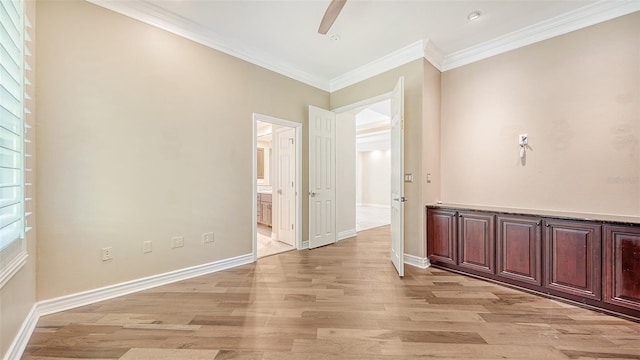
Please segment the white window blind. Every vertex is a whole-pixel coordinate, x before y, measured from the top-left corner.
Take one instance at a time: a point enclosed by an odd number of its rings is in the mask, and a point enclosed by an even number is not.
[[[22,0],[1,0],[0,5],[0,288],[26,262],[26,250],[24,242],[25,222],[25,132],[26,128],[25,115],[30,112],[25,106],[25,100],[31,98],[25,91],[25,71],[31,68],[25,60],[25,54],[31,54],[25,45],[28,35],[25,31],[25,23],[24,4]]]

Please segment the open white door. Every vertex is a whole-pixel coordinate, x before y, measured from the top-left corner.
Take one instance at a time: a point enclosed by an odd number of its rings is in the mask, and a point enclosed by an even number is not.
[[[276,204],[276,210],[274,227],[279,241],[295,246],[294,243],[295,235],[294,231],[295,215],[295,163],[295,129],[286,127],[279,128],[274,131],[273,141],[275,150],[276,174],[276,183],[274,189],[274,197]]]
[[[337,239],[335,227],[336,208],[335,171],[336,166],[335,155],[335,143],[336,133],[335,128],[336,116],[333,112],[309,105],[309,228],[309,249],[335,243]]]
[[[391,101],[391,206],[391,259],[400,277],[404,276],[404,202],[406,201],[404,195],[404,90],[404,78],[400,77],[393,91]]]

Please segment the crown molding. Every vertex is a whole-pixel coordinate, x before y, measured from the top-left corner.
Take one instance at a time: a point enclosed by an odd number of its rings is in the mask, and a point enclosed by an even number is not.
[[[174,13],[161,8],[147,1],[90,0],[88,2],[172,33],[248,62],[325,91],[329,91],[331,83],[327,80],[299,69],[267,55],[246,49],[228,46],[224,38],[210,31],[201,25],[189,20]]]
[[[519,48],[606,21],[635,12],[640,10],[640,1],[636,0],[626,1],[612,1],[602,0],[553,18],[549,19],[510,33],[465,49],[451,53],[445,56],[440,71],[446,71],[458,67],[470,64],[499,54]]]
[[[425,40],[419,40],[380,58],[330,80],[329,92],[333,92],[393,69],[418,59],[423,58],[425,54],[424,48]]]
[[[626,0],[620,1],[602,0],[567,13],[538,23],[468,48],[445,55],[433,42],[427,39],[417,41],[369,63],[331,79],[326,79],[306,72],[267,55],[246,49],[227,46],[225,39],[198,24],[146,1],[90,0],[86,0],[91,3],[154,26],[293,79],[328,92],[333,92],[393,69],[423,57],[442,72],[466,65],[512,50],[635,12],[640,10],[640,0]]]
[[[431,41],[427,39],[424,49],[424,58],[428,61],[438,70],[442,72],[442,69],[444,61],[444,55],[440,49]]]

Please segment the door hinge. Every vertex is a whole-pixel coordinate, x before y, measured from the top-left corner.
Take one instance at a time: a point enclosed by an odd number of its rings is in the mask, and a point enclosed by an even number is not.
[[[291,224],[291,230],[294,230],[294,226],[295,225]]]
[[[293,138],[289,138],[289,139],[291,142],[291,144],[294,144],[294,139]]]

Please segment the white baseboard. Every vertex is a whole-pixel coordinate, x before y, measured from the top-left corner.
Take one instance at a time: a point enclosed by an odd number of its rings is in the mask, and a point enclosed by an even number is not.
[[[428,268],[430,266],[430,262],[428,258],[423,258],[407,254],[404,254],[404,262],[405,264],[413,266],[424,269]]]
[[[349,230],[343,231],[338,233],[338,241],[357,236],[356,229],[351,229]]]
[[[303,240],[302,245],[300,250],[304,249],[308,249],[309,247],[309,241],[304,241]]]
[[[35,303],[32,307],[13,341],[4,356],[3,360],[13,360],[21,358],[31,336],[35,329],[40,316],[37,309],[38,303]]]
[[[377,208],[389,208],[392,206],[389,204],[375,204],[361,203],[356,205],[359,206],[373,207]]]
[[[38,320],[42,316],[83,306],[144,290],[224,270],[254,262],[253,254],[245,254],[237,257],[226,259],[165,273],[108,286],[38,302],[33,306],[5,356],[3,360],[12,360],[20,358],[36,326]]]

